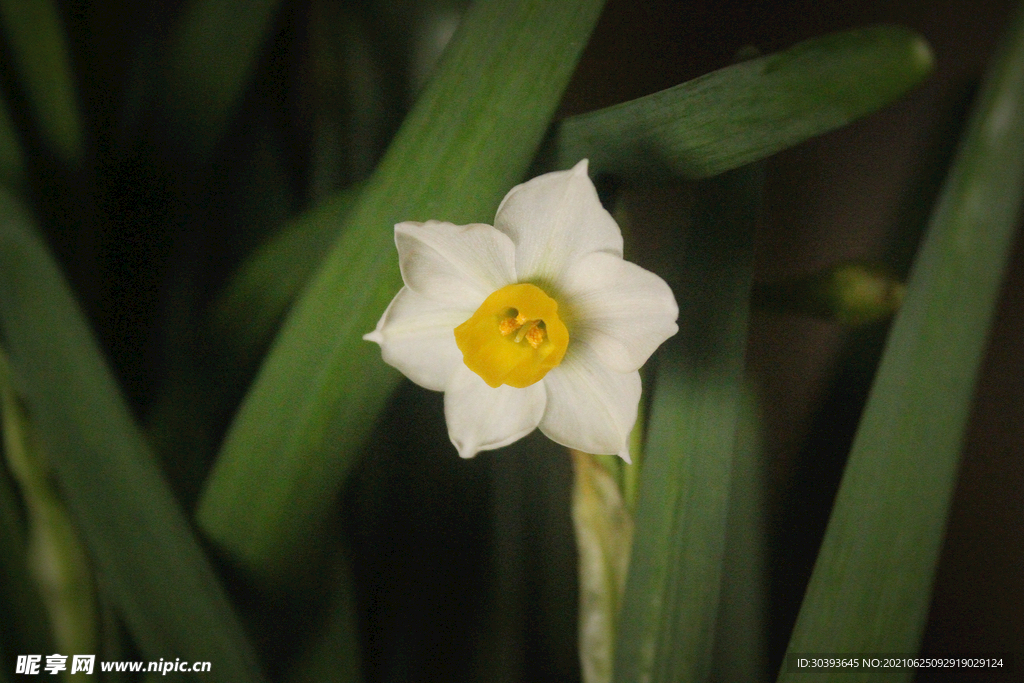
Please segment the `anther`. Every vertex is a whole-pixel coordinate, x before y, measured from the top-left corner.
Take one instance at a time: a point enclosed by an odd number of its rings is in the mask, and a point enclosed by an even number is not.
[[[514,317],[508,317],[502,320],[499,326],[499,330],[502,335],[506,336],[520,329],[526,321],[524,316],[522,314],[518,314]],[[517,337],[516,342],[520,341]]]
[[[538,321],[539,324],[532,326],[526,334],[525,336],[526,340],[534,349],[538,349],[545,340],[546,336],[545,326],[543,325],[543,321]]]

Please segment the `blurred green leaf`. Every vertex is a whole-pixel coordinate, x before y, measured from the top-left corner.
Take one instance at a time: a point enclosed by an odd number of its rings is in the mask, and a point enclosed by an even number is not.
[[[680,308],[679,332],[659,350],[635,522],[636,527],[615,652],[615,680],[623,683],[636,681],[669,682],[706,680],[709,675],[727,526],[728,502],[741,403],[746,332],[753,267],[753,238],[760,202],[762,175],[760,167],[749,167],[703,183],[695,223],[678,249],[679,257],[669,280]]]
[[[814,316],[853,326],[864,325],[888,319],[899,309],[905,295],[905,286],[881,267],[866,263],[846,262],[816,272],[777,282],[755,284],[752,300],[754,307]]]
[[[21,498],[5,465],[0,465],[0,616],[6,626],[0,636],[0,661],[5,667],[11,654],[34,652],[52,652],[54,648],[47,615],[37,586],[30,577],[27,563],[28,543]],[[14,392],[5,351],[0,349],[0,396]]]
[[[173,657],[214,662],[211,681],[262,681],[254,654],[224,594],[161,474],[57,265],[33,229],[30,216],[8,193],[0,191],[0,333],[7,344],[13,381],[50,459],[55,480],[89,552],[101,590],[115,603],[141,652],[152,659]]]
[[[780,53],[739,63],[652,95],[562,121],[554,143],[557,167],[567,167],[580,158],[589,157],[592,172],[655,180],[678,175],[693,178],[710,176],[757,161],[812,137],[843,126],[898,99],[930,73],[933,59],[927,43],[915,32],[892,26],[875,26],[810,39]]]
[[[80,163],[84,150],[84,141],[76,96],[75,81],[57,4],[51,0],[0,0],[0,20],[32,112],[44,140],[66,163],[75,164]],[[0,149],[9,154],[5,136],[0,136]]]
[[[338,237],[343,222],[350,211],[361,185],[337,193],[297,219],[289,222],[247,257],[228,281],[210,307],[210,331],[219,344],[231,353],[236,364],[247,367],[258,360],[258,354],[266,348],[286,312],[324,259],[324,254]]]
[[[1024,178],[1024,9],[1020,7],[1014,19],[1007,39],[994,59],[910,275],[904,305],[895,320],[850,455],[825,536],[789,646],[788,653],[913,653],[918,649],[927,614],[935,568],[942,541],[975,384],[1020,213]],[[814,679],[842,681],[878,680],[877,673],[820,673]],[[885,680],[911,680],[914,670],[893,671]],[[779,680],[804,680],[803,674],[788,673],[785,665]]]
[[[200,159],[205,158],[219,139],[232,112],[253,74],[262,48],[269,37],[279,0],[190,0],[175,32],[167,58],[166,73],[165,103],[171,113],[172,134],[176,143],[188,145]]]
[[[339,557],[331,569],[330,580],[331,588],[326,598],[327,604],[324,622],[315,630],[284,678],[285,683],[308,683],[314,681],[338,680],[353,683],[359,680],[361,665],[361,654],[358,648],[352,647],[353,634],[358,631],[357,620],[358,612],[354,594],[349,557]]]
[[[84,547],[72,523],[67,508],[60,499],[51,479],[48,458],[14,389],[5,353],[0,353],[0,416],[2,420],[4,449],[8,466],[21,491],[26,510],[29,534],[23,557],[27,562],[31,576],[47,609],[56,647],[59,652],[96,652],[97,639],[97,621],[94,579]]]
[[[570,4],[549,0],[496,0],[477,3],[470,9],[415,106],[345,222],[341,236],[293,308],[230,429],[200,503],[197,520],[210,537],[248,570],[271,575],[302,566],[300,548],[330,507],[342,481],[399,377],[381,361],[378,348],[362,340],[402,285],[393,242],[393,224],[405,220],[443,219],[457,223],[491,221],[501,197],[524,175],[601,8],[601,0]]]

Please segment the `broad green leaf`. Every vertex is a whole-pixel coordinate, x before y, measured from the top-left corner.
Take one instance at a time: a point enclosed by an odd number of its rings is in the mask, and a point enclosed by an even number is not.
[[[812,137],[843,126],[898,99],[928,75],[932,67],[932,55],[925,41],[913,31],[893,26],[879,26],[848,31],[807,40],[783,52],[739,63],[643,98],[564,120],[558,130],[554,145],[558,167],[566,167],[576,159],[590,157],[592,172],[655,180],[678,175],[694,178],[710,176],[757,161]]]
[[[52,467],[53,474],[91,559],[100,591],[116,606],[137,646],[148,659],[175,658],[216,662],[209,678],[221,681],[262,681],[254,654],[214,574],[163,478],[57,265],[34,230],[28,213],[10,196],[0,190],[0,335],[7,345],[13,381]]]
[[[65,162],[75,164],[81,161],[84,149],[84,141],[76,96],[75,83],[57,3],[50,0],[0,0],[0,20],[34,118],[45,141]],[[6,143],[0,147],[5,150]]]
[[[728,503],[739,413],[743,396],[743,373],[746,331],[753,266],[753,240],[762,183],[759,166],[732,172],[703,184],[700,208],[673,265],[675,276],[669,279],[680,307],[679,333],[665,343],[659,353],[635,518],[636,526],[615,651],[615,681],[687,682],[705,680],[709,674],[725,543]]]
[[[748,683],[766,680],[768,672],[767,553],[764,505],[768,484],[763,461],[759,415],[754,392],[748,388],[740,405],[728,514],[720,602],[716,626],[712,663],[713,679],[718,683]]]
[[[220,137],[228,119],[255,71],[261,48],[268,39],[279,0],[191,0],[186,7],[174,34],[167,58],[165,102],[172,115],[173,133],[177,142],[189,145],[199,158],[205,158]]]
[[[344,224],[339,239],[291,311],[229,431],[200,503],[197,520],[209,536],[247,569],[272,576],[303,564],[299,549],[329,509],[342,480],[399,377],[381,361],[378,348],[362,340],[402,285],[393,240],[393,224],[405,220],[491,221],[501,197],[523,177],[599,13],[602,0],[568,3],[551,0],[495,0],[477,3],[468,11],[437,69]]]
[[[1001,51],[995,56],[910,275],[905,301],[894,323],[848,461],[825,536],[789,646],[787,658],[803,653],[914,653],[918,649],[927,614],[935,568],[942,541],[975,383],[1018,219],[1024,187],[1024,9],[1019,9]],[[814,680],[857,681],[878,680],[877,673],[819,673]],[[892,671],[885,680],[911,680],[914,670]],[[805,680],[784,665],[779,680]]]

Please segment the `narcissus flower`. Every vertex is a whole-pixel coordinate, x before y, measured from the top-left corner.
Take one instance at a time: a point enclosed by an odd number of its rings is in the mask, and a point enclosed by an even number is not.
[[[398,223],[394,235],[404,284],[366,340],[380,344],[383,359],[422,387],[443,392],[448,435],[462,457],[508,445],[538,428],[554,442],[588,453],[619,455],[628,461],[628,439],[636,417],[642,387],[638,370],[662,342],[677,332],[678,307],[668,285],[656,275],[622,259],[621,230],[599,200],[583,160],[569,171],[549,173],[512,188],[499,206],[494,226],[479,224],[460,226],[437,221]]]

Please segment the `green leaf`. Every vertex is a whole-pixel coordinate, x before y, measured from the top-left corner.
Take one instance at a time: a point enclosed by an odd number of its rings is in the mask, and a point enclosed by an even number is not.
[[[32,652],[52,652],[54,647],[47,616],[37,585],[31,579],[27,564],[28,544],[22,499],[6,466],[0,465],[0,614],[6,627],[0,637],[0,659],[6,667],[12,654]],[[0,349],[0,395],[9,396],[13,391],[5,350]]]
[[[49,459],[14,389],[6,356],[0,351],[0,416],[2,420],[4,449],[8,466],[21,491],[26,511],[29,532],[24,557],[49,614],[55,645],[60,652],[96,652],[97,639],[97,615],[94,579],[84,547],[50,477]]]
[[[165,104],[171,113],[172,132],[177,142],[188,144],[199,158],[204,158],[220,138],[228,119],[255,71],[260,52],[269,37],[279,0],[190,0],[173,37],[168,56],[166,70]]]
[[[224,594],[161,474],[57,265],[37,235],[25,210],[8,194],[0,190],[0,334],[7,344],[13,382],[50,460],[55,480],[90,556],[101,591],[116,605],[136,644],[149,659],[176,657],[214,662],[211,681],[262,681],[254,654]]]
[[[554,145],[558,167],[566,167],[579,158],[589,157],[592,172],[655,180],[677,175],[693,178],[710,176],[757,161],[812,137],[843,126],[898,99],[932,71],[932,55],[926,42],[913,31],[893,26],[877,26],[810,39],[780,53],[735,64],[661,92],[598,111],[566,119],[559,127]]]
[[[285,683],[307,683],[311,681],[328,681],[333,680],[356,683],[361,675],[361,652],[353,644],[358,632],[358,612],[353,589],[349,557],[344,556],[338,558],[328,577],[331,587],[325,599],[327,604],[325,618],[318,628],[313,629],[309,639],[283,679]]]
[[[974,388],[1019,215],[1024,187],[1024,8],[1019,8],[1007,39],[995,57],[913,267],[903,305],[893,325],[853,446],[814,571],[790,642],[787,657],[803,653],[913,653],[918,649],[926,618],[936,563],[943,537]],[[819,673],[814,680],[856,681],[878,679],[877,673]],[[913,669],[892,672],[885,680],[911,680]],[[803,673],[790,673],[785,665],[779,680],[803,680]]]
[[[363,341],[402,284],[393,243],[393,224],[405,220],[491,221],[501,197],[524,175],[601,8],[601,0],[567,3],[550,0],[493,0],[476,3],[467,13],[427,86],[347,219],[340,238],[293,308],[231,427],[200,502],[197,520],[210,537],[248,570],[271,575],[302,566],[300,549],[330,507],[341,483],[399,376],[381,361],[378,347]]]
[[[658,357],[636,515],[636,527],[615,652],[615,682],[705,681],[709,673],[726,535],[729,495],[739,415],[744,396],[742,379],[753,262],[753,240],[762,182],[759,166],[732,172],[702,185],[701,207],[674,264],[675,281],[670,281],[680,307],[679,333],[664,344]]]
[[[338,237],[340,226],[350,211],[359,188],[350,188],[336,194],[299,218],[289,222],[246,258],[224,287],[210,307],[210,332],[221,347],[231,354],[233,360],[238,366],[247,367],[258,359],[258,354],[266,347],[286,312],[323,260],[325,252]]]
[[[747,388],[740,406],[728,515],[719,610],[717,619],[712,663],[713,679],[719,683],[747,683],[766,680],[768,671],[767,573],[764,504],[769,485],[765,472],[760,430],[760,417],[754,390]]]
[[[84,149],[84,142],[76,96],[74,78],[57,4],[49,0],[0,0],[0,20],[32,112],[44,140],[66,163],[76,164],[81,161]],[[6,149],[6,143],[0,149]]]

